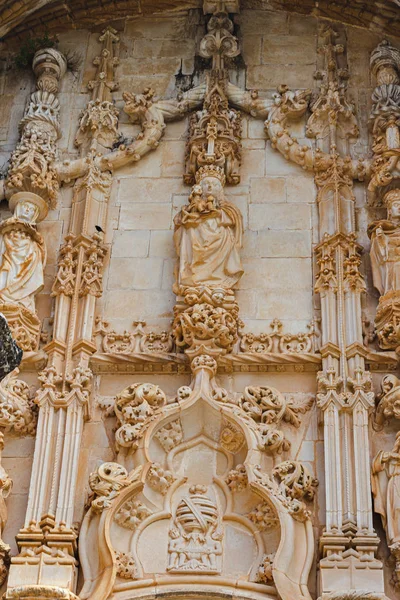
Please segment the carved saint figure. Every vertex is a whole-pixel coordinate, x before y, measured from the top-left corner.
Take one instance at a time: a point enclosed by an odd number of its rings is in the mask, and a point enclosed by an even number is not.
[[[240,211],[232,204],[225,200],[223,188],[225,177],[221,168],[213,166],[199,169],[196,175],[197,185],[193,186],[188,205],[184,206],[175,218],[175,232],[174,237],[176,249],[179,259],[179,266],[177,274],[177,283],[178,287],[202,285],[230,289],[237,284],[243,273],[239,250],[242,244],[242,217]]]
[[[169,558],[168,571],[177,572],[192,572],[215,573],[220,571],[216,558],[222,554],[222,532],[219,528],[218,508],[214,501],[205,495],[207,491],[206,486],[196,485],[189,489],[190,496],[185,496],[177,506],[174,524],[169,533],[170,539],[168,548]]]
[[[387,207],[388,213],[388,219],[374,222],[369,226],[368,231],[371,241],[371,250],[370,252],[374,285],[382,295],[391,291],[400,290],[400,190],[396,189],[388,192],[384,198],[384,202]]]
[[[34,297],[44,286],[44,267],[46,256],[43,238],[37,231],[35,223],[43,217],[43,207],[34,194],[26,194],[26,198],[18,198],[14,205],[15,209],[13,217],[3,222],[0,226],[1,239],[0,244],[0,301],[5,303],[22,305],[34,312],[35,308]],[[23,192],[14,196],[24,196]]]
[[[386,533],[389,545],[400,542],[400,431],[396,435],[395,443],[392,451],[388,452],[380,451],[375,458],[372,465],[372,488],[374,499],[375,512],[381,515],[382,520]]]

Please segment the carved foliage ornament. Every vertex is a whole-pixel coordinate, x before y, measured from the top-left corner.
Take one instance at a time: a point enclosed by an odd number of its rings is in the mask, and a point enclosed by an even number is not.
[[[202,345],[212,348],[219,348],[225,352],[231,352],[238,338],[238,314],[239,308],[234,298],[232,291],[218,288],[200,287],[196,288],[191,287],[185,288],[182,300],[175,307],[175,317],[173,327],[173,333],[176,345],[180,348],[186,348],[193,349]]]
[[[287,399],[279,392],[275,388],[250,386],[245,388],[244,393],[239,400],[239,407],[257,424],[257,428],[262,440],[262,448],[267,451],[272,453],[286,451],[290,448],[290,443],[285,437],[282,431],[277,428],[283,422],[289,423],[298,428],[300,424],[299,414],[304,414],[311,407],[313,400],[307,397],[300,402],[296,402],[291,398]]]
[[[93,494],[91,501],[92,509],[96,512],[100,512],[110,507],[112,501],[119,493],[121,489],[127,486],[130,482],[128,478],[128,473],[126,469],[117,463],[108,462],[101,465],[96,472],[90,474],[89,479],[90,488]]]
[[[119,426],[116,432],[115,436],[117,447],[129,449],[134,452],[137,449],[139,441],[143,434],[145,429],[157,410],[166,404],[166,397],[164,393],[157,385],[146,383],[137,383],[128,387],[120,394],[116,397],[115,406],[115,413],[117,417]]]
[[[305,521],[311,516],[306,506],[305,501],[312,501],[314,497],[318,481],[309,471],[306,467],[299,462],[295,461],[284,461],[274,468],[271,476],[262,472],[259,466],[256,466],[253,471],[259,483],[267,488],[271,494],[275,496],[289,512],[293,518],[299,521]]]

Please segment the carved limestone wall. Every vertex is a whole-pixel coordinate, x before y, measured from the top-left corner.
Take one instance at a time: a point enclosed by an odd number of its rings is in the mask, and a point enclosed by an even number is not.
[[[372,141],[371,114],[378,81],[369,57],[383,40],[381,33],[277,10],[212,0],[168,13],[113,20],[113,14],[102,11],[97,27],[89,30],[84,17],[78,29],[60,22],[58,50],[69,59],[76,52],[79,64],[63,73],[51,102],[45,103],[46,68],[17,70],[13,62],[19,43],[13,33],[0,48],[0,168],[9,181],[8,197],[18,189],[44,198],[48,212],[36,198],[34,220],[23,215],[24,202],[0,203],[0,234],[16,230],[29,235],[30,296],[40,325],[19,370],[0,385],[0,427],[5,437],[0,466],[7,474],[1,491],[9,516],[0,510],[2,537],[12,550],[7,598],[58,598],[103,600],[172,591],[213,594],[217,587],[233,596],[308,600],[319,598],[398,598],[399,555],[394,501],[398,465],[397,358],[394,345],[380,345],[374,330],[379,297],[370,258],[369,224],[387,219],[382,198],[371,189]],[[42,109],[46,141],[43,181],[23,163],[26,146],[40,153],[33,122]],[[375,510],[384,520],[373,519],[371,491],[375,493]],[[368,476],[373,463],[373,488]]]

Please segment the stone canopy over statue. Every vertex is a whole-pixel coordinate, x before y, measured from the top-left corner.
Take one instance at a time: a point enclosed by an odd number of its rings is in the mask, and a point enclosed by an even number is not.
[[[233,205],[225,199],[223,186],[225,182],[225,176],[222,169],[213,165],[200,168],[196,174],[196,183],[193,187],[189,199],[189,204],[184,206],[175,218],[175,231],[174,238],[176,250],[179,258],[176,280],[178,288],[200,285],[230,289],[237,284],[243,273],[239,250],[242,244],[242,234],[243,228],[241,212]]]

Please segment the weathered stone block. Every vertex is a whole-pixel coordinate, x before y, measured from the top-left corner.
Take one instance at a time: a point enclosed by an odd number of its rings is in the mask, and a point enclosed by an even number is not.
[[[302,204],[277,203],[266,206],[265,204],[251,204],[249,207],[249,228],[255,231],[265,229],[286,230],[306,230],[311,228],[311,212],[309,206]]]
[[[161,229],[169,229],[171,225],[171,203],[160,203],[156,204],[140,202],[132,205],[125,203],[121,205],[120,222],[120,229],[125,230],[133,230],[138,229],[142,230]]]
[[[267,177],[263,178],[252,178],[250,182],[250,202],[254,204],[261,203],[281,203],[286,202],[286,180],[282,177]]]

